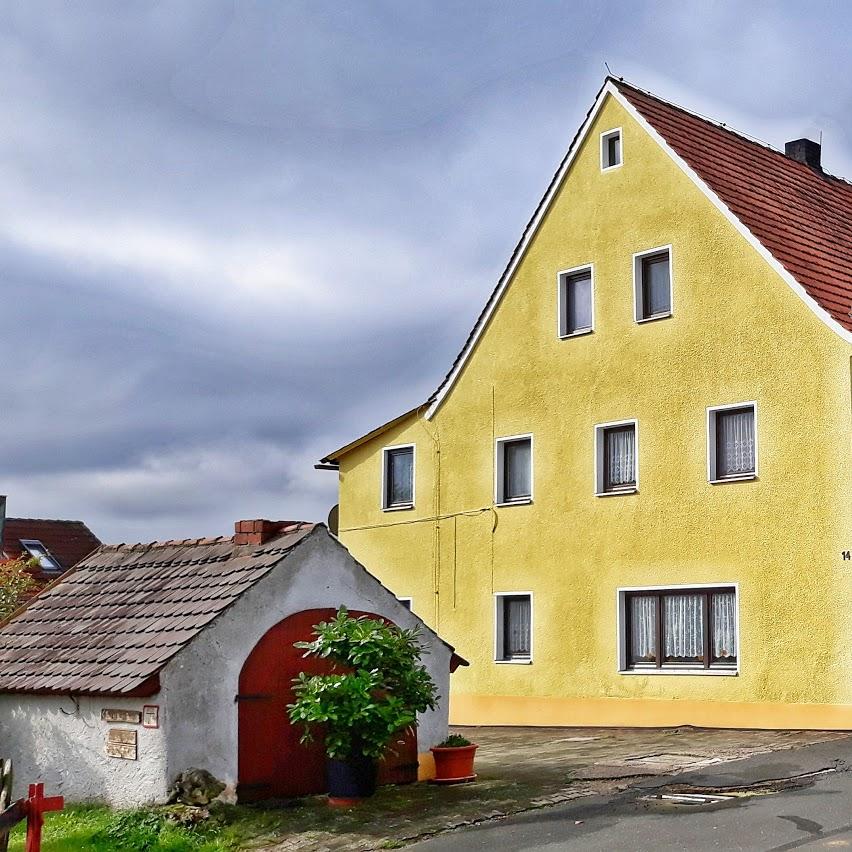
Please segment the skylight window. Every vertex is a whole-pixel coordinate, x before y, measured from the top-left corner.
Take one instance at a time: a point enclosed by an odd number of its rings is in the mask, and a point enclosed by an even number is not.
[[[41,568],[46,571],[61,571],[61,566],[52,556],[45,546],[38,540],[21,540],[20,543],[29,555],[37,560]]]

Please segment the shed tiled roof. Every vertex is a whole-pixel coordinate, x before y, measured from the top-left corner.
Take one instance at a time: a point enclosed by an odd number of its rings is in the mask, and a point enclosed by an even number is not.
[[[235,544],[232,538],[195,539],[147,544],[102,546],[0,627],[0,691],[96,694],[152,694],[158,690],[157,675],[164,665],[206,626],[293,550],[315,527],[311,524],[291,524],[264,544]]]
[[[621,81],[614,81],[619,91],[666,142],[697,174],[772,255],[825,311],[845,329],[852,330],[852,184],[797,161],[764,144],[757,142]]]
[[[7,518],[3,530],[3,538],[1,550],[13,559],[23,555],[24,551],[21,545],[21,540],[39,540],[64,570],[70,569],[101,545],[100,541],[85,524],[80,521],[42,519]],[[50,573],[42,576],[49,577]]]

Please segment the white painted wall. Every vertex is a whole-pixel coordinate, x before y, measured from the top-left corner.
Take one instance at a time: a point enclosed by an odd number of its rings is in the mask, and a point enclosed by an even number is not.
[[[162,695],[170,710],[168,765],[169,778],[190,766],[205,768],[234,788],[237,780],[238,712],[235,700],[242,665],[261,637],[281,620],[304,609],[345,607],[377,613],[406,628],[422,623],[352,557],[346,549],[324,529],[317,529],[300,546],[267,576],[248,591],[171,661],[161,674]],[[450,649],[432,633],[424,629],[423,638],[431,652],[422,659],[442,695],[438,710],[420,716],[418,731],[418,749],[421,753],[444,739],[447,735]]]
[[[70,801],[105,801],[114,806],[128,806],[163,800],[166,794],[165,714],[161,705],[159,729],[148,729],[135,725],[101,722],[101,708],[142,710],[143,705],[160,703],[158,697],[142,699],[107,698],[79,698],[75,701],[66,696],[23,695],[3,694],[0,698],[0,757],[13,759],[14,796],[25,795],[28,783],[44,782],[46,795],[63,795]],[[105,753],[108,729],[112,727],[137,730],[139,759],[135,761],[109,757]]]

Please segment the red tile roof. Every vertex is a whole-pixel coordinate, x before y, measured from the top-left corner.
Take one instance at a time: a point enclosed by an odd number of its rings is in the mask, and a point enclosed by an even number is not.
[[[168,661],[207,625],[282,560],[314,529],[314,524],[294,524],[263,544],[235,544],[232,538],[199,539],[101,547],[70,572],[37,596],[0,628],[0,691],[97,694],[150,695],[159,690],[158,674]]]
[[[794,160],[778,151],[615,79],[617,89],[679,156],[689,165],[740,221],[823,309],[846,330],[852,329],[852,184]]]
[[[84,523],[79,521],[7,518],[3,530],[2,550],[10,558],[17,558],[25,553],[20,540],[38,540],[44,545],[63,570],[70,569],[100,546],[101,542]],[[42,572],[36,575],[40,579],[48,579],[56,576],[56,572]]]

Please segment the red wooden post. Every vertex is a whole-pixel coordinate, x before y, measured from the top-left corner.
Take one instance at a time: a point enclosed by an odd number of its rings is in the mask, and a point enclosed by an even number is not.
[[[64,806],[64,800],[63,796],[44,797],[44,783],[29,784],[28,797],[26,801],[27,825],[26,843],[25,852],[41,852],[41,834],[45,812],[62,810]]]

